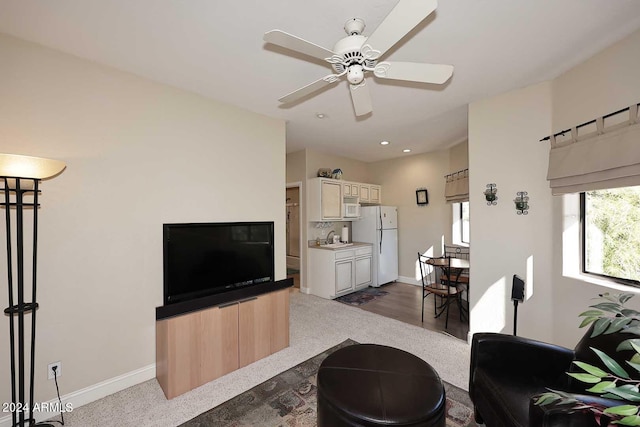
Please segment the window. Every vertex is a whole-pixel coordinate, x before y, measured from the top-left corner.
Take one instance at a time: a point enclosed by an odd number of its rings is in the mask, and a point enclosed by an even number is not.
[[[460,210],[461,242],[469,244],[469,201],[460,203]]]
[[[610,278],[619,282],[636,286],[640,286],[640,186],[611,189],[597,190],[581,193],[580,201],[581,205],[582,240],[582,271],[587,273]]]
[[[466,202],[452,203],[452,210],[453,214],[452,221],[452,244],[461,244],[468,245],[470,241],[469,236],[469,201]]]

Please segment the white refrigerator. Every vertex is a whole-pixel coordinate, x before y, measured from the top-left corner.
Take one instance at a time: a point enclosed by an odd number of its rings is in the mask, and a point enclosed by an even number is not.
[[[352,222],[352,238],[354,242],[364,242],[373,244],[373,275],[372,286],[377,287],[398,279],[398,245],[397,222],[397,207],[387,206],[365,206],[360,209],[361,218]]]

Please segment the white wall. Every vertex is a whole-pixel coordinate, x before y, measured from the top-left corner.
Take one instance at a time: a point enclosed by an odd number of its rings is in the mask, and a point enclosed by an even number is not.
[[[444,196],[445,176],[449,171],[449,149],[434,152],[415,155],[377,162],[370,164],[371,175],[375,177],[375,181],[382,185],[383,205],[398,206],[399,275],[403,281],[415,284],[419,276],[416,275],[417,252],[441,255],[443,242],[451,243],[451,205],[446,203]],[[419,188],[427,188],[429,200],[428,206],[417,206],[415,190]]]
[[[620,286],[604,286],[602,282],[584,278],[566,277],[564,270],[578,270],[579,252],[575,230],[578,219],[577,196],[552,197],[546,180],[548,143],[537,143],[545,136],[640,102],[640,30],[549,82],[511,92],[471,104],[469,111],[469,144],[471,208],[471,265],[472,273],[471,300],[472,304],[471,331],[511,331],[511,305],[508,300],[511,274],[516,273],[525,278],[529,286],[533,285],[533,293],[519,309],[519,334],[573,347],[585,332],[578,328],[579,316],[599,293],[627,291],[638,293],[638,289]],[[515,217],[512,199],[519,190],[529,191],[531,208],[528,217]],[[483,204],[482,191],[489,181],[498,184],[499,205],[491,208]],[[527,274],[527,260],[533,255],[533,279]],[[630,305],[637,308],[640,303],[637,297]]]
[[[546,167],[548,159],[548,148],[537,141],[550,133],[551,125],[551,86],[548,82],[472,103],[469,108],[470,223],[471,261],[470,275],[472,279],[470,288],[471,310],[470,333],[484,331],[513,333],[513,307],[510,299],[512,276],[517,273],[528,285],[526,302],[519,308],[518,334],[548,341],[552,337],[553,311],[552,278],[551,273],[552,223],[551,194],[546,179]],[[529,215],[517,215],[513,201],[518,191],[527,191],[530,198]],[[496,183],[498,190],[498,205],[489,207],[485,202],[483,193],[488,183]]]
[[[167,222],[232,221],[266,220],[275,222],[276,279],[285,278],[285,122],[255,114],[10,37],[0,35],[0,151],[60,159],[67,163],[67,169],[58,177],[42,184],[39,236],[39,301],[36,373],[36,401],[45,401],[55,396],[53,382],[46,379],[46,364],[55,361],[62,361],[61,393],[65,394],[155,363],[155,307],[162,304],[162,224]],[[0,401],[10,402],[6,317],[0,332]],[[0,307],[8,306],[5,290],[0,293]]]
[[[563,130],[640,102],[640,30],[608,48],[553,80],[553,107],[552,120],[554,133]],[[553,197],[553,265],[554,301],[556,324],[553,330],[553,341],[572,348],[583,334],[582,330],[578,329],[578,315],[588,305],[592,303],[591,299],[603,292],[619,292],[623,290],[639,293],[638,288],[620,287],[609,288],[597,285],[596,281],[585,278],[577,279],[563,276],[563,263],[568,270],[578,270],[578,256],[573,250],[563,254],[563,234],[568,245],[576,241],[578,236],[571,232],[570,224],[577,224],[578,219],[572,212],[579,212],[577,205],[577,198],[566,197],[566,203],[562,197]],[[640,297],[636,296],[628,304],[635,308],[640,307]]]

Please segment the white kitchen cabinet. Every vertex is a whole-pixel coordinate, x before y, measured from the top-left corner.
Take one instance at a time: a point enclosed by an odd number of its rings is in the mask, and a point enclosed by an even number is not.
[[[372,283],[372,244],[355,243],[356,245],[334,250],[311,247],[308,252],[308,264],[309,274],[308,287],[311,294],[330,299],[367,287]]]
[[[370,184],[359,184],[360,200],[361,203],[370,203]]]
[[[381,186],[372,184],[369,189],[369,203],[376,204],[380,204],[381,202]]]
[[[343,185],[343,197],[360,197],[359,184],[359,183],[348,182],[344,182]]]
[[[354,270],[354,262],[352,258],[347,260],[339,261],[335,263],[335,295],[338,296],[347,293],[351,292],[354,288],[353,278]]]
[[[355,273],[354,278],[355,276],[354,285],[355,289],[358,290],[367,286],[372,283],[372,257],[370,252],[367,256],[361,256],[354,261]]]
[[[343,187],[342,181],[324,178],[314,178],[307,181],[307,191],[308,217],[309,221],[323,221],[342,220]]]

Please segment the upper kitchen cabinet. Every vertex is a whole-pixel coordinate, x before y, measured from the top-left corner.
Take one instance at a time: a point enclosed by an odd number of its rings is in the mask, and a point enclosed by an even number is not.
[[[360,197],[360,185],[359,183],[351,182],[343,182],[343,196],[346,197]]]
[[[381,204],[381,186],[373,184],[364,184],[359,184],[360,200],[361,203],[370,204]]]
[[[369,203],[376,204],[381,204],[381,186],[379,185],[373,185],[373,183],[370,187],[370,199]]]
[[[325,178],[314,178],[308,180],[307,190],[308,210],[308,221],[329,221],[342,219],[343,185],[341,181]]]

